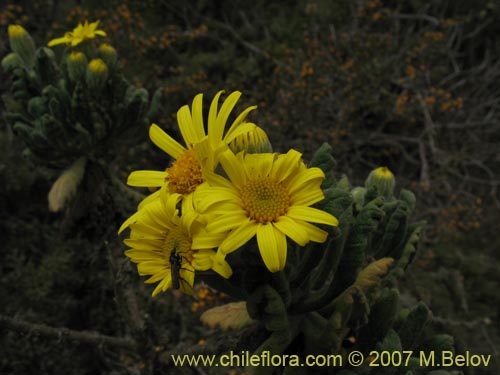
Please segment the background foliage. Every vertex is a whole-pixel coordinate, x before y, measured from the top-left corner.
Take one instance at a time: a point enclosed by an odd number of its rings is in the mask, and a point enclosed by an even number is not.
[[[100,19],[109,41],[118,51],[125,74],[138,87],[163,91],[161,110],[154,121],[175,135],[175,111],[200,92],[212,97],[219,89],[243,91],[242,108],[255,103],[260,107],[251,117],[267,131],[276,151],[296,147],[308,159],[323,141],[332,144],[338,171],[346,172],[354,183],[361,184],[368,171],[379,165],[386,165],[397,175],[398,186],[412,189],[417,195],[416,220],[425,219],[428,224],[423,245],[404,282],[402,298],[410,304],[423,299],[433,311],[435,327],[454,334],[458,351],[493,354],[496,368],[500,368],[499,271],[498,253],[500,160],[499,92],[496,84],[500,75],[498,35],[500,8],[495,1],[365,1],[329,0],[276,2],[142,1],[85,1],[4,1],[0,6],[0,56],[8,53],[6,25],[20,22],[40,45],[74,27],[79,21]],[[48,213],[47,192],[60,171],[37,167],[21,157],[24,146],[2,118],[0,130],[0,196],[2,256],[0,279],[1,314],[25,321],[76,330],[93,330],[109,336],[125,336],[134,324],[148,333],[143,341],[161,353],[183,345],[191,350],[197,342],[213,335],[198,323],[197,311],[225,299],[204,288],[193,299],[168,293],[154,300],[125,258],[122,265],[108,263],[125,249],[118,241],[103,241],[113,237],[120,222],[134,210],[134,202],[125,197],[115,209],[116,217],[109,218],[101,204],[74,223],[66,215]],[[65,374],[118,373],[146,370],[150,364],[103,345],[45,337],[32,330],[22,334],[4,328],[0,337],[0,372],[22,374],[35,373]],[[124,182],[130,170],[156,168],[169,162],[148,142],[146,129],[114,160],[112,167]],[[136,302],[147,314],[131,325],[122,311],[130,294],[115,291],[125,285],[140,293]],[[1,71],[0,92],[9,93],[10,81]],[[468,374],[495,373],[492,366],[488,369],[462,369]],[[168,363],[154,363],[154,371],[168,370]]]

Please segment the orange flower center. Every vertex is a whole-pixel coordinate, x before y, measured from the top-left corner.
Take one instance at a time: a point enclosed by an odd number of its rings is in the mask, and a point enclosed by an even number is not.
[[[198,161],[193,150],[186,150],[178,157],[171,167],[167,168],[166,171],[168,175],[169,190],[171,193],[188,194],[193,192],[197,186],[203,182],[200,163]]]
[[[248,181],[241,190],[241,196],[243,208],[251,219],[261,223],[268,223],[276,220],[281,216],[285,215],[290,205],[290,196],[286,188],[280,183],[269,177],[264,177],[254,180]]]

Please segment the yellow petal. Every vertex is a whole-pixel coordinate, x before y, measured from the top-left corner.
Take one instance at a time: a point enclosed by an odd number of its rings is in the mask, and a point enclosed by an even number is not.
[[[125,251],[125,255],[131,259],[133,261],[137,263],[152,260],[158,261],[159,260],[164,259],[164,255],[157,252],[150,251],[146,250],[137,250],[133,249],[135,250],[129,250]]]
[[[198,93],[193,100],[192,105],[192,117],[194,130],[197,139],[201,139],[206,136],[205,131],[203,117],[203,108],[202,103],[203,95]]]
[[[122,234],[120,233],[127,228],[131,224],[136,222],[138,217],[142,214],[138,212],[136,212],[127,219],[120,227],[118,231],[118,234]]]
[[[187,148],[191,149],[193,144],[202,139],[198,139],[194,130],[192,119],[189,107],[188,105],[185,105],[179,109],[177,113],[177,119],[178,125],[184,140]]]
[[[319,228],[314,225],[304,221],[300,220],[294,220],[297,226],[302,228],[306,231],[310,241],[321,243],[325,242],[328,236],[328,232]]]
[[[127,184],[131,186],[142,187],[161,187],[165,183],[165,179],[167,176],[166,172],[162,171],[139,170],[141,171],[135,171],[131,173],[128,177]]]
[[[186,149],[166,133],[158,126],[156,124],[152,124],[149,130],[149,136],[153,143],[165,152],[174,158],[178,158],[180,154],[186,150]]]
[[[232,129],[232,131],[230,135],[229,133],[224,137],[224,141],[227,145],[228,144],[234,140],[237,137],[250,132],[254,130],[257,126],[253,123],[244,123]]]
[[[276,272],[282,269],[281,267],[283,262],[281,260],[282,258],[286,258],[286,254],[279,254],[278,249],[279,249],[278,245],[277,237],[275,235],[275,230],[271,224],[259,224],[257,228],[257,241],[260,253],[264,263],[268,269],[272,272]],[[282,252],[282,247],[280,249]]]
[[[247,216],[243,210],[236,212],[229,212],[225,215],[221,215],[221,216],[210,221],[207,227],[207,231],[212,232],[218,233],[230,230],[239,225],[247,220]]]
[[[208,117],[208,132],[209,141],[212,146],[216,145],[222,139],[216,137],[217,129],[217,121],[218,103],[220,97],[224,91],[219,91],[215,96],[212,101],[210,107]]]
[[[295,206],[310,206],[324,199],[324,194],[319,185],[310,186],[304,185],[304,189],[301,189],[295,192],[291,197],[291,204]]]
[[[281,182],[288,178],[292,174],[296,172],[301,161],[301,154],[297,151],[291,148],[286,155],[280,155],[275,162],[272,170],[271,175],[276,178]]]
[[[308,184],[315,184],[319,187],[325,176],[322,170],[318,168],[311,168],[303,171],[299,173],[288,182],[288,189],[290,194],[294,194],[297,190],[305,190],[304,186]]]
[[[204,234],[197,235],[193,237],[192,242],[191,249],[210,249],[218,247],[223,240],[225,239],[226,235],[225,233],[202,233]]]
[[[221,107],[220,111],[217,116],[215,131],[215,140],[222,140],[226,124],[229,116],[231,112],[235,106],[241,95],[241,92],[235,91],[229,95],[223,103]]]
[[[143,250],[161,250],[164,241],[162,240],[155,240],[147,239],[141,238],[143,239],[128,239],[124,240],[125,245],[126,245],[134,249]]]
[[[278,230],[284,234],[289,237],[294,241],[301,246],[305,246],[310,240],[308,235],[306,231],[296,223],[296,220],[291,219],[286,216],[282,216],[275,222],[273,224]]]
[[[160,197],[160,190],[158,190],[153,193],[149,195],[140,202],[138,206],[138,209],[140,209],[147,205],[148,204],[153,202]]]
[[[233,230],[219,246],[219,252],[224,254],[228,254],[238,249],[255,236],[257,229],[257,225],[248,219],[247,221],[242,223],[237,229]]]
[[[257,106],[252,106],[247,108],[242,112],[241,112],[238,116],[234,121],[231,126],[228,130],[225,137],[224,136],[224,140],[228,143],[231,142],[226,138],[231,137],[231,135],[233,140],[235,136],[232,136],[233,130],[234,131],[237,129],[239,129],[239,125],[244,121],[247,116],[249,112],[257,108]]]
[[[297,206],[293,206],[289,208],[287,215],[289,217],[301,220],[329,225],[334,226],[338,226],[338,220],[332,215],[326,212],[312,207]]]
[[[247,176],[245,167],[238,159],[231,150],[227,150],[220,156],[220,162],[223,166],[224,170],[236,188],[240,188],[247,180]]]
[[[233,273],[231,268],[228,263],[224,260],[225,261],[220,261],[215,257],[213,257],[213,263],[211,268],[217,273],[223,277],[227,279],[231,277],[232,273]]]
[[[70,42],[71,40],[65,36],[64,37],[56,38],[50,41],[49,41],[47,45],[50,47],[60,44],[65,44]]]

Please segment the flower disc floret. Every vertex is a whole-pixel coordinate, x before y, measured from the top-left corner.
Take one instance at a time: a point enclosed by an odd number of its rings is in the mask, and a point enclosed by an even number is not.
[[[202,173],[200,164],[193,150],[186,150],[173,162],[172,166],[166,169],[167,175],[165,178],[168,180],[168,188],[171,193],[186,194],[192,193],[203,181]]]
[[[249,217],[257,222],[265,224],[266,223],[275,221],[281,216],[285,215],[290,205],[290,197],[288,192],[284,186],[279,182],[269,177],[263,177],[258,179],[248,181],[242,188],[240,192],[241,196],[242,206]]]

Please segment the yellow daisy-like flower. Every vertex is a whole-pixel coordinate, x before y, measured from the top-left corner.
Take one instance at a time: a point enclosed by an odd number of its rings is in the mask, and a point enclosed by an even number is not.
[[[164,191],[186,195],[192,193],[204,180],[202,174],[202,168],[213,171],[218,163],[218,155],[227,148],[229,143],[239,136],[254,129],[256,124],[245,122],[248,113],[257,107],[253,106],[246,108],[234,121],[225,133],[227,121],[241,94],[238,90],[229,95],[219,110],[218,107],[219,99],[223,91],[219,91],[214,98],[209,109],[207,132],[205,132],[202,103],[203,95],[199,94],[194,98],[191,109],[187,104],[177,111],[177,119],[180,131],[184,140],[185,147],[179,143],[155,124],[151,125],[149,135],[153,143],[169,155],[175,159],[171,166],[164,171],[154,171],[148,170],[134,171],[129,175],[127,183],[132,186],[155,188],[162,187]]]
[[[229,180],[214,173],[205,173],[207,183],[201,186],[195,193],[194,201],[200,211],[217,215],[215,219],[209,221],[206,229],[208,234],[200,234],[193,239],[193,248],[203,247],[212,242],[210,236],[230,231],[218,248],[217,255],[218,259],[224,259],[226,255],[238,249],[255,236],[264,263],[272,273],[281,270],[285,267],[287,252],[287,236],[302,247],[310,241],[319,242],[326,242],[327,232],[309,223],[319,223],[334,226],[338,226],[338,220],[329,213],[310,206],[325,198],[320,186],[325,176],[319,168],[307,168],[302,161],[300,152],[293,150],[281,155],[271,153],[235,155],[228,149],[220,156],[220,162]]]
[[[66,32],[63,37],[57,38],[52,40],[48,42],[48,46],[51,47],[60,44],[66,44],[71,45],[72,48],[76,46],[85,40],[92,39],[98,36],[106,36],[106,33],[102,30],[97,29],[100,21],[96,21],[89,24],[87,20],[83,24],[79,23],[77,27],[70,32]]]
[[[166,201],[156,199],[138,211],[127,224],[130,228],[130,238],[123,242],[132,249],[125,252],[132,262],[137,263],[138,273],[142,276],[148,275],[151,277],[144,282],[148,284],[159,283],[152,293],[153,297],[169,288],[178,289],[187,294],[191,294],[196,270],[205,271],[211,269],[227,279],[231,276],[232,272],[228,262],[215,259],[215,251],[207,248],[192,250],[192,237],[199,231],[203,231],[203,227],[196,219],[196,213],[185,204],[181,217],[176,207],[181,195],[170,195]],[[220,235],[218,242],[222,241],[224,235]],[[212,241],[216,238],[213,234]]]

